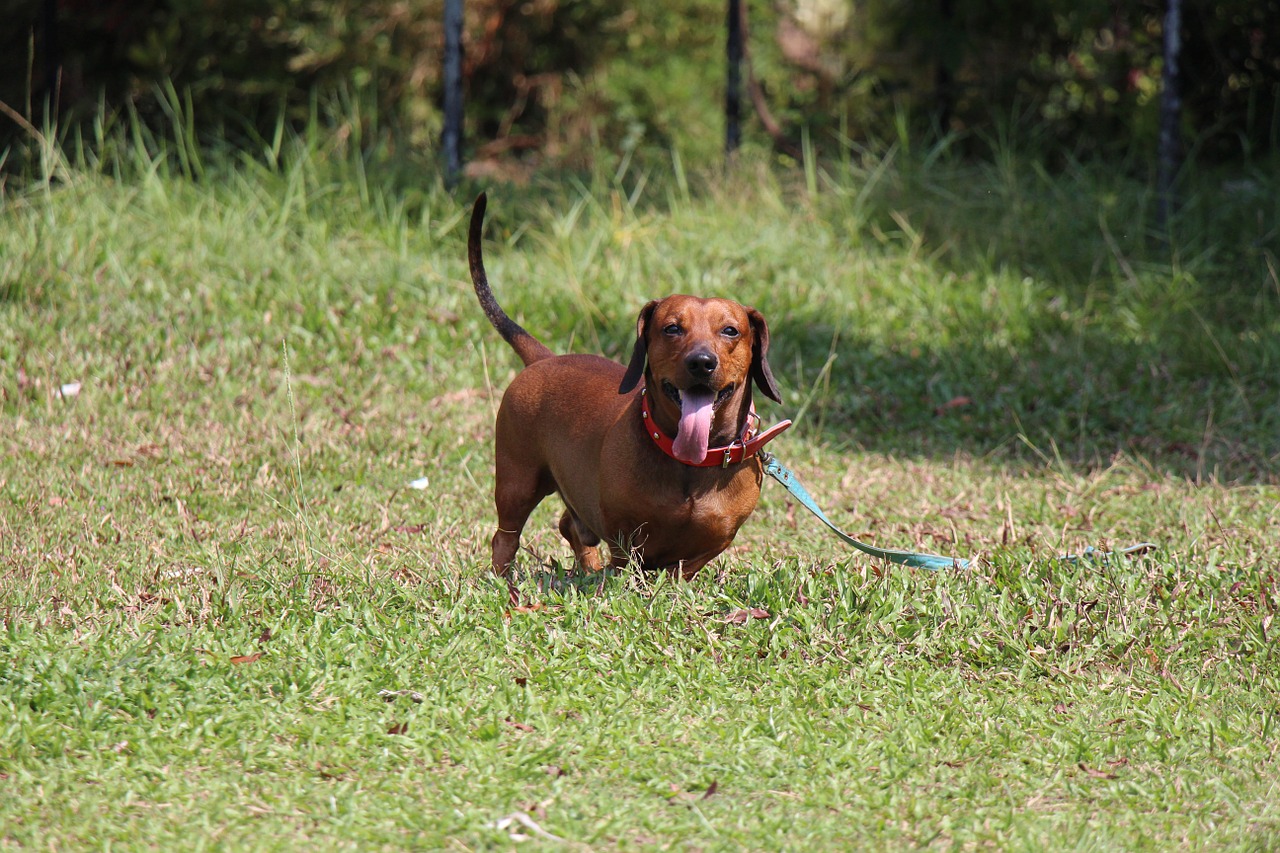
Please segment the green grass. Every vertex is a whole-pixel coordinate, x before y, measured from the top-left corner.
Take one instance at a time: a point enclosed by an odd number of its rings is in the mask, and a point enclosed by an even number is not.
[[[1188,175],[1187,201],[1169,244],[1149,239],[1150,199],[1141,181],[1093,166],[1049,173],[1009,151],[976,165],[937,152],[894,159],[855,152],[796,178],[747,160],[733,177],[634,173],[490,190],[489,273],[506,308],[553,348],[624,355],[642,302],[672,290],[732,296],[763,309],[773,328],[775,372],[787,398],[764,417],[801,416],[777,448],[839,523],[880,545],[978,557],[974,570],[934,574],[883,566],[845,549],[770,484],[734,548],[690,585],[632,574],[566,579],[552,500],[530,522],[519,610],[487,574],[493,410],[515,362],[475,306],[463,260],[467,200],[396,164],[328,150],[316,137],[260,158],[116,140],[3,186],[0,234],[0,847],[510,849],[518,811],[569,847],[747,849],[947,846],[1271,849],[1280,843],[1280,673],[1275,650],[1280,602],[1280,295],[1275,172]],[[1125,563],[1061,564],[1057,552],[1156,540],[1158,553]]]

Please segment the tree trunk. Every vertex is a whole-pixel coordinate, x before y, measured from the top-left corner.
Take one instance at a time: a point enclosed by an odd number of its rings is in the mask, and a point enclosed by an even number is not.
[[[743,30],[741,16],[741,0],[728,0],[727,17],[727,77],[725,107],[725,150],[727,159],[731,159],[739,147],[741,140],[741,67],[743,56]]]
[[[56,0],[44,0],[41,9],[41,20],[44,78],[43,82],[44,108],[51,123],[57,117],[62,59],[58,27]]]
[[[463,113],[462,68],[462,46],[463,0],[445,0],[444,13],[444,31],[445,39],[443,83],[444,91],[444,124],[442,139],[445,161],[445,184],[450,188],[456,186],[461,170],[461,156]]]
[[[1168,234],[1169,222],[1176,203],[1174,184],[1182,160],[1180,130],[1182,102],[1179,57],[1181,46],[1181,0],[1168,0],[1163,28],[1164,48],[1158,158],[1156,228],[1161,235]]]
[[[935,112],[939,133],[945,136],[950,127],[955,102],[954,79],[949,51],[940,49],[942,45],[936,45],[935,72]],[[939,0],[939,12],[942,22],[943,39],[958,39],[954,23],[954,0]]]

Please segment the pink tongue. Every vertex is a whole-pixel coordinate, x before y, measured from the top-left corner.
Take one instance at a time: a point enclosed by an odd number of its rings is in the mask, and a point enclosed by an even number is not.
[[[705,458],[708,450],[713,410],[714,395],[710,391],[694,390],[687,390],[681,393],[681,414],[676,437],[673,443],[673,450],[677,459],[687,463],[701,463]]]

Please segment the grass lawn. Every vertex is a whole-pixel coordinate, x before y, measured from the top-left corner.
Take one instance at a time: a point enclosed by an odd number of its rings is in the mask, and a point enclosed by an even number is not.
[[[971,570],[933,573],[883,565],[845,548],[771,482],[734,547],[688,585],[635,573],[569,578],[551,499],[531,519],[520,578],[527,606],[513,609],[488,571],[493,411],[517,363],[476,306],[464,265],[469,188],[453,196],[401,169],[302,140],[273,159],[174,152],[152,158],[139,142],[49,163],[0,189],[0,848],[509,849],[520,839],[551,848],[808,849],[943,846],[1056,849],[1280,847],[1280,329],[1280,189],[1275,170],[1190,174],[1171,243],[1150,240],[1146,184],[1118,170],[1075,165],[1052,174],[1007,151],[980,165],[939,155],[873,159],[856,152],[799,176],[746,160],[733,178],[655,172],[491,188],[487,260],[496,292],[510,313],[554,349],[625,355],[643,301],[672,291],[732,296],[767,314],[784,404],[763,406],[766,421],[795,416],[798,427],[773,445],[840,525],[880,545],[976,558]],[[1066,563],[1054,555],[1149,540],[1161,548],[1137,560]]]

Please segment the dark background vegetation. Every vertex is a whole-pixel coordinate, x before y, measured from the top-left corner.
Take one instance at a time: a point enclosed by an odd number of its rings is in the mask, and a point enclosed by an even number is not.
[[[1023,131],[1054,152],[1076,157],[1151,152],[1156,142],[1164,3],[1153,0],[777,0],[747,3],[750,61],[767,105],[787,139],[822,144],[837,134],[853,140],[924,129],[970,133]],[[280,116],[301,124],[335,97],[367,126],[353,129],[416,154],[431,152],[441,131],[442,0],[0,0],[0,100],[40,125],[49,98],[64,120],[132,108],[145,118],[163,113],[162,87],[169,83],[186,98],[203,132],[250,138],[270,134]],[[464,29],[468,156],[471,160],[576,167],[599,158],[674,147],[692,161],[718,154],[722,136],[724,4],[677,0],[628,5],[594,0],[466,0]],[[1184,11],[1185,136],[1197,156],[1218,160],[1254,157],[1280,140],[1280,0],[1186,0]],[[56,14],[50,41],[41,22],[48,9]],[[746,134],[766,139],[756,124]]]
[[[737,171],[747,182],[779,181],[787,198],[804,197],[808,231],[831,234],[832,249],[797,263],[809,281],[876,251],[906,251],[927,258],[926,278],[1003,282],[999,293],[964,284],[954,297],[973,314],[940,322],[970,335],[930,329],[886,352],[849,332],[850,316],[826,317],[822,299],[778,312],[780,353],[805,363],[804,386],[840,337],[840,370],[829,380],[836,405],[826,422],[837,438],[871,422],[886,447],[991,451],[1014,433],[1060,444],[1075,434],[1070,461],[1103,465],[1115,452],[1135,450],[1192,477],[1210,469],[1233,481],[1273,481],[1280,461],[1276,330],[1280,328],[1280,193],[1275,192],[1280,138],[1280,0],[1184,0],[1182,137],[1188,164],[1179,175],[1176,228],[1164,229],[1154,212],[1165,2],[1080,0],[754,0],[746,5],[749,80],[758,85],[743,136],[757,172]],[[295,131],[338,153],[347,177],[366,176],[409,210],[439,186],[444,0],[0,0],[0,97],[11,114],[0,119],[0,195],[7,176],[38,173],[42,155],[31,128],[54,128],[65,149],[121,137],[158,159],[175,158],[187,177],[201,177],[190,143],[279,165],[280,140]],[[489,229],[512,235],[550,210],[571,207],[583,186],[638,198],[651,168],[670,181],[682,162],[713,205],[724,144],[725,4],[671,0],[650,3],[466,0],[464,22],[467,172],[475,186],[507,181]],[[985,303],[1029,293],[1024,329]],[[19,275],[0,285],[0,302],[30,288]],[[712,267],[740,249],[723,247],[703,260]],[[571,339],[575,329],[543,326],[554,339]],[[644,205],[662,207],[665,190],[648,192]]]

